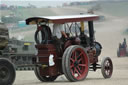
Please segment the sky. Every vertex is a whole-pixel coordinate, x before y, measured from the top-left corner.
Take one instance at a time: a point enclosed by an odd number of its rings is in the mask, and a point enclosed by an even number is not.
[[[28,6],[29,3],[38,7],[52,6],[62,6],[63,3],[68,3],[74,1],[120,1],[118,0],[0,0],[0,4],[3,3],[1,4],[14,5],[27,6]],[[122,1],[128,1],[128,0],[119,0]]]
[[[63,2],[64,4],[65,2],[68,3],[72,1],[93,1],[91,0],[0,0],[2,4],[12,5],[16,5],[27,6],[29,3],[37,6],[37,7],[50,6],[61,6]]]

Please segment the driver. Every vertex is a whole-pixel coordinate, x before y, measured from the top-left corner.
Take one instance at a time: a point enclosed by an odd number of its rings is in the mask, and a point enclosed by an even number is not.
[[[63,35],[66,39],[67,37],[67,36],[65,32],[64,31],[64,25],[62,24],[54,24],[53,27],[53,36],[56,36],[59,40],[62,36]]]
[[[53,27],[53,43],[54,43],[58,53],[61,53],[62,51],[62,46],[63,42],[61,40],[62,36],[64,36],[64,38],[68,38],[68,37],[64,31],[64,25],[62,24],[54,24]]]

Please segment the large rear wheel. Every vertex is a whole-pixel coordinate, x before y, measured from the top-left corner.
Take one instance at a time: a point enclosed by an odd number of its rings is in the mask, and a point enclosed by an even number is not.
[[[84,48],[80,46],[76,45],[74,45],[69,47],[65,50],[65,51],[63,55],[62,61],[62,65],[63,71],[65,75],[69,81],[74,81],[72,82],[76,81],[79,81],[85,79],[88,73],[89,67],[89,63],[88,59],[89,60],[86,52]]]
[[[12,85],[15,79],[16,73],[15,69],[13,65],[9,60],[5,59],[0,59],[0,85]]]

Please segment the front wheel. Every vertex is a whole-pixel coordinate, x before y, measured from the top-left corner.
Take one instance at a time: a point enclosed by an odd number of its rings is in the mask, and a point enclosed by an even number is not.
[[[104,78],[111,78],[113,71],[113,65],[112,61],[109,57],[105,57],[102,61],[101,66],[101,71]]]
[[[16,73],[15,69],[13,65],[9,60],[5,59],[0,59],[0,85],[12,85],[15,79]]]
[[[88,73],[89,67],[89,60],[86,52],[84,48],[80,46],[76,45],[73,45],[73,46],[68,47],[65,51],[63,55],[62,62],[62,68],[65,75],[69,81],[74,81],[72,82],[83,80],[85,79]]]

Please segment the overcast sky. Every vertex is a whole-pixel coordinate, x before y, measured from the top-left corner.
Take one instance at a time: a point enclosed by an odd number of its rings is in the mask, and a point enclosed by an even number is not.
[[[12,5],[17,5],[26,6],[30,3],[37,6],[37,7],[48,6],[53,6],[60,5],[61,6],[63,2],[64,4],[64,2],[68,3],[72,1],[93,1],[91,0],[1,0],[2,5],[3,4]]]
[[[50,6],[61,6],[63,2],[64,3],[68,3],[72,1],[120,1],[118,0],[0,0],[0,4],[3,3],[1,4],[14,5],[27,6],[28,6],[29,3],[33,5],[36,5],[37,7]],[[119,0],[122,1],[128,1],[128,0]]]

